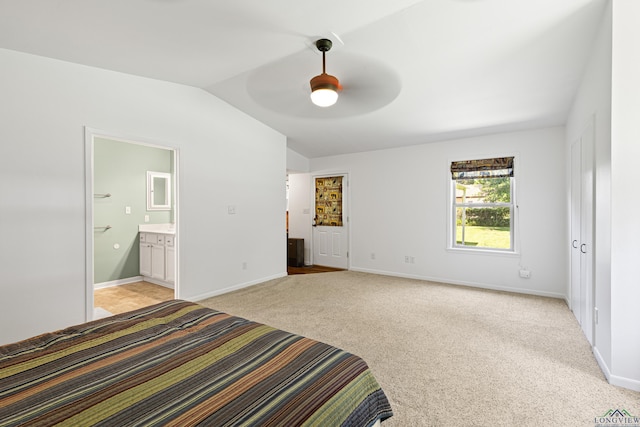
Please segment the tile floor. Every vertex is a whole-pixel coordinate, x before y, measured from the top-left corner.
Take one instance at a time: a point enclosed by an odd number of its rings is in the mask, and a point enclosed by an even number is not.
[[[129,284],[94,290],[94,307],[100,307],[114,314],[117,314],[133,310],[157,303],[169,300],[174,298],[174,290],[166,287],[145,282],[138,282]]]

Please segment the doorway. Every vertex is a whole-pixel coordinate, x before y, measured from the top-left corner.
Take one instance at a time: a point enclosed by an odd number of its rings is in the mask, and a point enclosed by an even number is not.
[[[159,143],[123,137],[86,128],[85,133],[86,175],[86,319],[90,320],[133,309],[178,296],[179,288],[177,267],[178,247],[177,149]],[[149,180],[150,173],[169,178],[163,190],[163,204],[154,204],[154,189]],[[144,273],[147,259],[146,252],[150,252],[155,258],[153,275]],[[96,301],[114,306],[116,310],[95,305]],[[160,277],[158,265],[164,273]]]
[[[348,189],[348,174],[332,174],[334,175],[313,176],[314,200],[314,208],[315,216],[312,224],[313,258],[314,265],[343,269],[349,269],[349,227],[348,202],[349,198]]]

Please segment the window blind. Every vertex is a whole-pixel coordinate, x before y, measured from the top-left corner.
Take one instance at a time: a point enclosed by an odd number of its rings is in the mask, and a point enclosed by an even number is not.
[[[460,161],[451,162],[451,169],[452,179],[456,180],[482,178],[509,177],[514,177],[514,157],[502,157],[498,158],[494,158]]]

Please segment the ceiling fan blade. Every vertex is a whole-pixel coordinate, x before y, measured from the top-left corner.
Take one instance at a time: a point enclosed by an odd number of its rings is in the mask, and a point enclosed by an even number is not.
[[[247,91],[254,101],[265,108],[289,116],[316,118],[338,118],[364,114],[374,111],[387,105],[400,94],[401,84],[398,74],[387,65],[380,61],[365,56],[342,52],[338,55],[333,55],[327,61],[327,72],[337,77],[342,86],[337,103],[325,108],[314,105],[311,101],[309,80],[322,71],[316,59],[306,51],[254,70],[247,79]]]

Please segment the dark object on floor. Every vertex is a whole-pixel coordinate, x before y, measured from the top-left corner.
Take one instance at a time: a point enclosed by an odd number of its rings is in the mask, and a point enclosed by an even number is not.
[[[343,269],[314,265],[313,266],[293,267],[288,267],[288,275],[303,274],[307,274],[322,273],[340,271],[346,271]]]
[[[300,238],[288,238],[288,246],[287,250],[288,266],[297,267],[304,267],[304,239]]]

